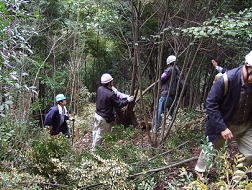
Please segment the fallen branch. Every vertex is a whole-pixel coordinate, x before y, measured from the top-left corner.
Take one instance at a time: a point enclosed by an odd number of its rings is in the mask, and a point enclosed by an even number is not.
[[[168,166],[161,168],[159,168],[155,169],[142,172],[131,175],[126,178],[130,179],[128,178],[133,178],[138,176],[143,175],[154,172],[158,172],[169,169],[173,167],[175,167],[179,165],[181,165],[188,162],[193,161],[198,159],[198,157],[192,157],[192,158],[184,160],[180,162],[172,164]]]
[[[179,145],[175,148],[170,150],[157,155],[156,155],[149,159],[145,161],[142,161],[144,162],[148,162],[160,156],[163,156],[171,152],[172,152],[181,147],[188,143],[190,141],[187,141]],[[137,165],[135,164],[143,163],[141,162],[134,162],[136,163],[132,163],[132,165]],[[156,147],[155,149],[157,149]],[[159,149],[160,151],[160,148]]]
[[[156,157],[163,156],[167,154],[176,150],[177,149],[178,149],[188,143],[190,141],[187,141],[181,144],[175,148],[170,150],[157,155],[156,155],[148,160],[149,161],[150,161],[156,158]]]
[[[142,92],[142,96],[146,93],[153,87],[156,86],[154,85],[160,81],[158,79],[157,81],[153,83]],[[140,99],[140,97],[137,97],[135,101],[136,102],[138,102]]]

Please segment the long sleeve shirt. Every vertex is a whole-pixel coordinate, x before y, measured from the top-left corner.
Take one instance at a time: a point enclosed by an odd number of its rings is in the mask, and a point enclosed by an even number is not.
[[[228,126],[228,124],[232,119],[234,112],[238,109],[240,100],[241,91],[242,83],[241,79],[242,79],[242,67],[235,68],[231,70],[227,71],[228,83],[228,88],[227,93],[224,97],[224,81],[223,77],[216,81],[212,87],[207,97],[206,102],[206,110],[208,116],[206,122],[206,134],[212,143],[216,138],[220,136],[220,132],[225,130]]]
[[[109,123],[113,121],[114,121],[115,118],[113,110],[115,108],[121,108],[127,105],[128,103],[128,101],[127,100],[119,99],[113,91],[113,90],[108,88],[104,86],[100,86],[97,90],[96,95],[96,113],[105,119]]]

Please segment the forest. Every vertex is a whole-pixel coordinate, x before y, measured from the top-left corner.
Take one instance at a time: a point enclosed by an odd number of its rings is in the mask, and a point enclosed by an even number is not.
[[[233,141],[219,150],[215,149],[205,136],[205,122],[207,115],[205,104],[217,72],[210,60],[215,60],[218,65],[229,70],[246,64],[245,56],[252,50],[252,0],[246,0],[35,0],[0,0],[0,171],[0,189],[10,190],[15,189],[93,189],[134,190],[219,189],[252,189],[252,173],[246,172],[252,168],[242,165],[244,158],[239,152],[237,143]],[[113,84],[118,91],[135,98],[124,107],[116,110],[116,119],[112,132],[104,135],[101,143],[95,152],[91,151],[93,130],[97,99],[96,92],[101,83],[101,75],[108,72],[113,78]],[[153,130],[159,107],[160,92],[162,88],[161,76],[167,67],[167,58],[170,54],[176,56],[175,65],[180,71],[172,104],[174,110],[164,110],[159,132]],[[57,104],[55,97],[59,94],[65,94],[67,102],[66,107],[69,114],[75,120],[67,121],[71,134],[70,139],[63,135],[50,135],[50,126],[45,125],[45,117],[51,107]],[[203,175],[193,170],[202,149],[205,153],[206,171]],[[228,91],[235,87],[228,83]]]

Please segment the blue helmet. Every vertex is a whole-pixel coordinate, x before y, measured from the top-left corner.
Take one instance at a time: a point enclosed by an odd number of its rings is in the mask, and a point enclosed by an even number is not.
[[[62,94],[58,94],[55,98],[56,102],[58,102],[62,100],[65,100],[67,98]]]

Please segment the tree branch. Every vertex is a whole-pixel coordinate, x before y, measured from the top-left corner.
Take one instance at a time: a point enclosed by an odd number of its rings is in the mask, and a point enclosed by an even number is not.
[[[188,143],[190,141],[187,141],[181,144],[175,148],[170,150],[157,155],[156,155],[148,160],[149,161],[153,160],[154,159],[159,156],[163,156],[169,153],[174,151],[174,150],[178,149]]]
[[[169,169],[173,167],[175,167],[191,161],[197,160],[199,158],[197,157],[194,157],[187,159],[177,163],[172,164],[162,168],[159,168],[155,169],[142,172],[131,175],[126,178],[130,179],[128,178],[133,178],[138,176],[143,175],[154,172],[158,172]]]
[[[148,92],[151,88],[155,86],[156,82],[157,84],[159,80],[157,80],[157,81],[153,83],[142,92],[142,96],[143,95]],[[140,97],[137,97],[135,101],[136,102],[138,102],[140,99]]]

